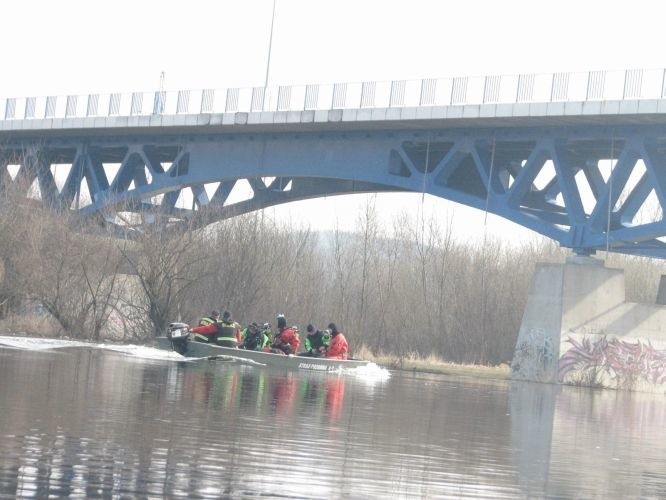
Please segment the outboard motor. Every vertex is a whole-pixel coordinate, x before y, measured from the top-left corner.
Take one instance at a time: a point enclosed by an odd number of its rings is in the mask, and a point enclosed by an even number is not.
[[[184,356],[187,351],[187,344],[189,340],[189,325],[184,323],[175,322],[169,324],[167,335],[167,337],[171,342],[173,350]]]

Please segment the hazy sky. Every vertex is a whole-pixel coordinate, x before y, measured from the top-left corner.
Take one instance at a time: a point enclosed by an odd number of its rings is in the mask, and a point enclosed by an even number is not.
[[[547,1],[531,0],[277,0],[272,46],[269,85],[517,73],[665,67],[661,1],[569,0]],[[0,95],[4,97],[157,89],[161,71],[165,72],[165,89],[247,87],[264,85],[273,0],[164,1],[23,0],[0,3],[2,58]],[[357,214],[355,208],[364,196],[305,202],[277,209],[277,213],[316,213],[311,225],[331,228],[335,221],[319,209],[336,205],[342,227],[351,225]],[[464,238],[480,234],[484,214],[426,196],[425,207],[438,213],[454,212]],[[382,195],[377,198],[378,209],[388,217],[399,208],[411,211],[421,207],[421,195]],[[503,235],[509,226],[491,220],[492,230]]]
[[[549,1],[529,0],[276,0],[270,84],[376,80],[533,72],[660,67],[664,64],[662,3],[656,1],[570,0]],[[273,0],[161,1],[24,0],[0,4],[3,67],[0,94],[21,96],[113,90],[151,90],[158,85],[160,72],[165,70],[167,89],[238,86],[247,87],[264,84]]]

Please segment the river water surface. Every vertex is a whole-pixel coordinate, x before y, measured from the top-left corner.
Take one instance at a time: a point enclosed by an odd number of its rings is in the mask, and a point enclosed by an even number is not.
[[[184,361],[177,355],[139,346],[92,346],[56,341],[0,337],[0,497],[215,498],[263,497],[296,498],[666,498],[666,399],[663,395],[633,394],[547,385],[394,372],[376,367],[343,374],[289,372],[227,361]]]

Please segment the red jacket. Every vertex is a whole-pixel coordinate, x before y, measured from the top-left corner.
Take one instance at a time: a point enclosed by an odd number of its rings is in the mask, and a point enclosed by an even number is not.
[[[284,328],[276,337],[274,343],[275,346],[281,349],[286,344],[290,344],[292,353],[297,354],[300,343],[300,339],[298,335],[293,328]]]
[[[328,348],[326,352],[326,357],[330,358],[343,359],[347,359],[348,345],[343,333],[339,331],[339,333],[332,337]]]
[[[210,317],[206,317],[201,319],[199,325],[193,328],[190,328],[190,332],[208,336],[216,334],[218,331],[218,326],[217,321]]]

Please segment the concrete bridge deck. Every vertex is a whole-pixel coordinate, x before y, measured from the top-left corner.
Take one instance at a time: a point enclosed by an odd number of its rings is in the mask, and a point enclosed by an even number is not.
[[[277,131],[364,130],[458,128],[568,127],[586,125],[666,125],[666,99],[625,101],[589,101],[542,103],[488,104],[389,108],[283,111],[262,111],[161,115],[43,118],[0,120],[0,137],[11,138],[54,135],[65,136],[70,132],[76,135],[104,135],[104,130],[113,135],[124,131],[152,133],[155,128],[161,133],[175,133],[200,132],[202,128],[211,132],[240,133],[251,131]]]

